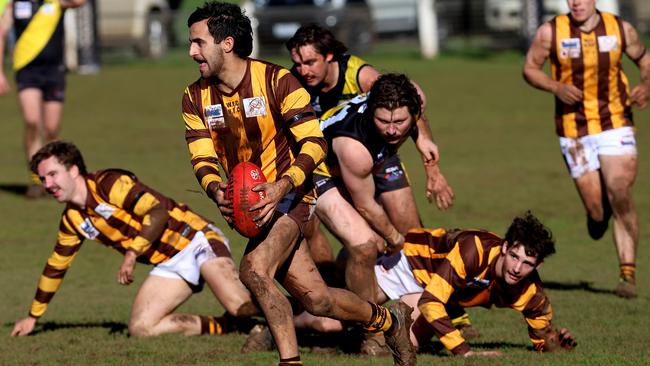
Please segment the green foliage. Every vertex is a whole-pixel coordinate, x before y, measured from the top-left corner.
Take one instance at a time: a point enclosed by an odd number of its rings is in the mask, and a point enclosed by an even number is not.
[[[470,58],[444,56],[434,61],[419,60],[412,49],[379,48],[366,59],[385,72],[406,72],[419,83],[427,94],[427,114],[442,155],[441,166],[456,193],[455,206],[443,213],[426,202],[420,159],[410,142],[401,153],[410,175],[424,222],[427,227],[484,227],[502,234],[513,216],[531,208],[553,231],[557,240],[557,254],[547,259],[541,271],[553,303],[556,325],[569,327],[576,336],[580,346],[572,353],[541,355],[531,352],[523,319],[515,311],[471,309],[470,314],[483,336],[470,344],[477,349],[503,351],[505,356],[495,359],[476,359],[471,362],[477,365],[647,365],[647,341],[650,337],[650,322],[647,314],[650,286],[645,276],[650,260],[643,244],[650,238],[645,224],[650,211],[650,197],[644,189],[650,184],[650,172],[644,158],[650,141],[649,114],[643,111],[636,114],[640,157],[635,199],[641,225],[641,246],[638,260],[640,297],[632,301],[621,300],[610,293],[617,283],[618,267],[610,234],[596,243],[587,236],[583,209],[560,155],[552,121],[553,97],[526,86],[521,77],[521,56],[512,54]],[[5,338],[0,343],[0,365],[46,364],[169,365],[183,364],[266,365],[278,362],[275,352],[241,356],[239,350],[246,336],[238,335],[186,338],[177,334],[143,340],[127,337],[126,328],[132,299],[149,269],[138,265],[136,283],[126,288],[117,284],[115,278],[122,257],[96,243],[86,242],[34,336],[17,339],[7,337],[16,320],[26,315],[41,269],[54,244],[61,206],[52,200],[30,201],[15,193],[28,180],[22,149],[22,123],[15,97],[0,98],[3,122],[0,126],[0,206],[3,212],[0,233],[2,288],[0,323]],[[183,88],[198,77],[197,66],[181,50],[156,63],[137,62],[107,65],[95,76],[70,75],[61,137],[79,144],[90,170],[117,166],[134,171],[143,181],[213,219],[231,237],[235,258],[241,258],[245,241],[227,227],[214,206],[202,192],[193,176],[183,136],[184,127],[179,110]],[[389,359],[370,359],[347,355],[320,355],[303,348],[302,355],[308,365],[389,365]],[[216,315],[224,311],[207,289],[181,307],[180,311]],[[466,360],[452,358],[443,353],[420,356],[420,364],[442,363],[465,366]],[[638,80],[638,73],[632,71],[630,80]]]

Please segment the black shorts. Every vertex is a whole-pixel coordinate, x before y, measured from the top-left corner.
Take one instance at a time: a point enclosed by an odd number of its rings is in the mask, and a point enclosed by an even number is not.
[[[15,76],[18,92],[30,88],[35,88],[42,91],[44,101],[54,101],[63,102],[65,94],[65,66],[61,65],[35,65],[28,66],[16,72]]]
[[[405,170],[398,155],[394,155],[378,163],[373,169],[373,178],[375,185],[375,197],[385,192],[393,191],[410,186]],[[329,177],[317,174],[313,174],[313,179],[317,195],[320,196],[330,189],[336,187],[340,188],[342,194],[348,190],[344,189],[344,184],[341,177]]]

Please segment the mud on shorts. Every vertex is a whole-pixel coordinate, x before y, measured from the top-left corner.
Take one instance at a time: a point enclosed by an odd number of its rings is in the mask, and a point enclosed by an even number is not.
[[[373,168],[373,178],[375,185],[375,197],[383,193],[397,190],[410,186],[407,174],[401,161],[398,154],[396,154],[384,160],[375,164]],[[345,187],[341,177],[329,177],[317,174],[313,174],[314,184],[316,188],[316,192],[318,196],[335,187]],[[343,189],[340,191],[344,192],[347,190]]]
[[[24,89],[35,88],[41,90],[43,94],[43,101],[54,101],[63,102],[65,95],[65,75],[66,71],[64,65],[29,65],[24,68],[16,72],[15,76],[18,93]]]
[[[150,275],[153,275],[167,278],[182,279],[195,287],[193,291],[200,291],[203,284],[203,279],[200,273],[200,268],[206,261],[216,258],[232,258],[228,241],[224,234],[215,225],[209,224],[205,230],[201,231],[197,231],[189,244],[179,252],[168,260],[157,265],[150,271]]]
[[[591,171],[599,170],[600,166],[599,155],[606,155],[614,156],[627,155],[636,155],[637,153],[634,131],[632,127],[623,127],[604,131],[599,133],[576,138],[559,137],[560,146],[565,162],[570,173],[573,178],[577,178]]]
[[[374,267],[374,270],[378,285],[391,300],[396,300],[407,294],[417,293],[421,293],[425,290],[416,280],[406,257],[402,252],[391,256],[383,256],[379,257]]]

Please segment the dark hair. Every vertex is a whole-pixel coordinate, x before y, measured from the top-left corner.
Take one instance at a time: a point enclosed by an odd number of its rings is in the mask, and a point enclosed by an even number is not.
[[[555,243],[550,230],[546,227],[528,210],[524,215],[516,217],[508,229],[504,239],[507,241],[507,247],[509,248],[516,244],[523,245],[526,255],[531,256],[536,256],[537,263],[541,263],[546,257],[555,253]]]
[[[86,167],[82,156],[78,148],[73,143],[62,141],[53,141],[40,148],[32,158],[30,162],[30,168],[33,173],[38,174],[38,165],[43,161],[53,156],[69,170],[72,166],[77,166],[81,175],[86,175],[87,173]]]
[[[324,56],[331,52],[334,56],[334,59],[337,59],[349,49],[346,46],[335,38],[331,31],[316,24],[311,24],[309,25],[301,26],[289,40],[285,44],[285,45],[289,52],[300,47],[308,45],[312,45],[320,54]]]
[[[187,22],[187,26],[190,27],[195,23],[207,19],[208,30],[214,39],[215,43],[219,43],[229,36],[234,39],[234,46],[233,50],[239,57],[244,58],[248,57],[252,53],[253,43],[251,22],[238,5],[219,2],[207,2],[201,7],[197,7],[195,11],[190,15]]]
[[[394,110],[398,108],[406,106],[409,112],[414,118],[414,126],[416,120],[419,119],[421,112],[421,100],[417,90],[406,75],[402,74],[385,74],[380,76],[370,89],[368,96],[367,103],[368,107],[367,111],[371,116],[377,108],[385,108],[389,110]]]

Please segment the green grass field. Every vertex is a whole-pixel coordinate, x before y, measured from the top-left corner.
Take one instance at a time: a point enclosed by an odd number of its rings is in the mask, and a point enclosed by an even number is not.
[[[553,304],[556,325],[570,327],[580,343],[575,352],[539,355],[531,351],[523,318],[513,311],[501,309],[470,309],[470,314],[483,336],[470,344],[477,349],[502,351],[505,355],[496,359],[453,359],[447,352],[419,357],[420,364],[479,365],[647,365],[648,359],[650,285],[647,276],[650,258],[645,246],[649,238],[646,221],[650,214],[650,170],[646,158],[650,141],[649,114],[646,110],[636,114],[640,160],[635,196],[641,229],[641,246],[638,258],[639,299],[627,302],[610,293],[617,283],[618,268],[610,233],[596,243],[587,236],[583,209],[560,156],[552,120],[552,97],[527,86],[521,78],[521,56],[513,54],[499,55],[448,55],[431,62],[418,59],[414,49],[391,45],[379,47],[366,58],[384,72],[406,72],[422,86],[428,97],[427,113],[442,154],[441,166],[456,194],[455,207],[442,213],[426,202],[419,158],[410,142],[401,155],[409,169],[420,211],[426,227],[483,227],[503,234],[513,216],[531,208],[553,231],[557,240],[557,254],[547,260],[541,271]],[[277,363],[276,353],[241,355],[239,351],[245,335],[186,338],[178,334],[148,339],[128,338],[126,328],[131,302],[149,268],[138,266],[136,283],[123,288],[115,280],[122,256],[88,240],[33,336],[16,339],[8,337],[15,321],[26,316],[42,268],[53,247],[62,207],[52,200],[28,201],[19,194],[28,179],[22,151],[22,125],[15,95],[0,98],[1,123],[0,128],[0,204],[2,215],[0,226],[0,278],[3,294],[0,298],[0,365],[98,364],[117,365],[182,365],[186,364],[265,365]],[[117,166],[133,171],[145,182],[215,220],[222,228],[226,227],[214,205],[203,194],[192,173],[183,136],[183,123],[180,117],[180,100],[184,87],[198,77],[196,65],[181,50],[158,62],[124,62],[105,65],[97,76],[70,75],[61,137],[79,144],[90,170]],[[307,365],[390,365],[389,358],[368,359],[350,355],[315,355],[306,348],[301,351]],[[220,314],[223,310],[207,290],[181,307],[185,313]],[[235,232],[226,228],[238,260],[246,243]],[[632,80],[638,80],[638,73],[627,64]]]

